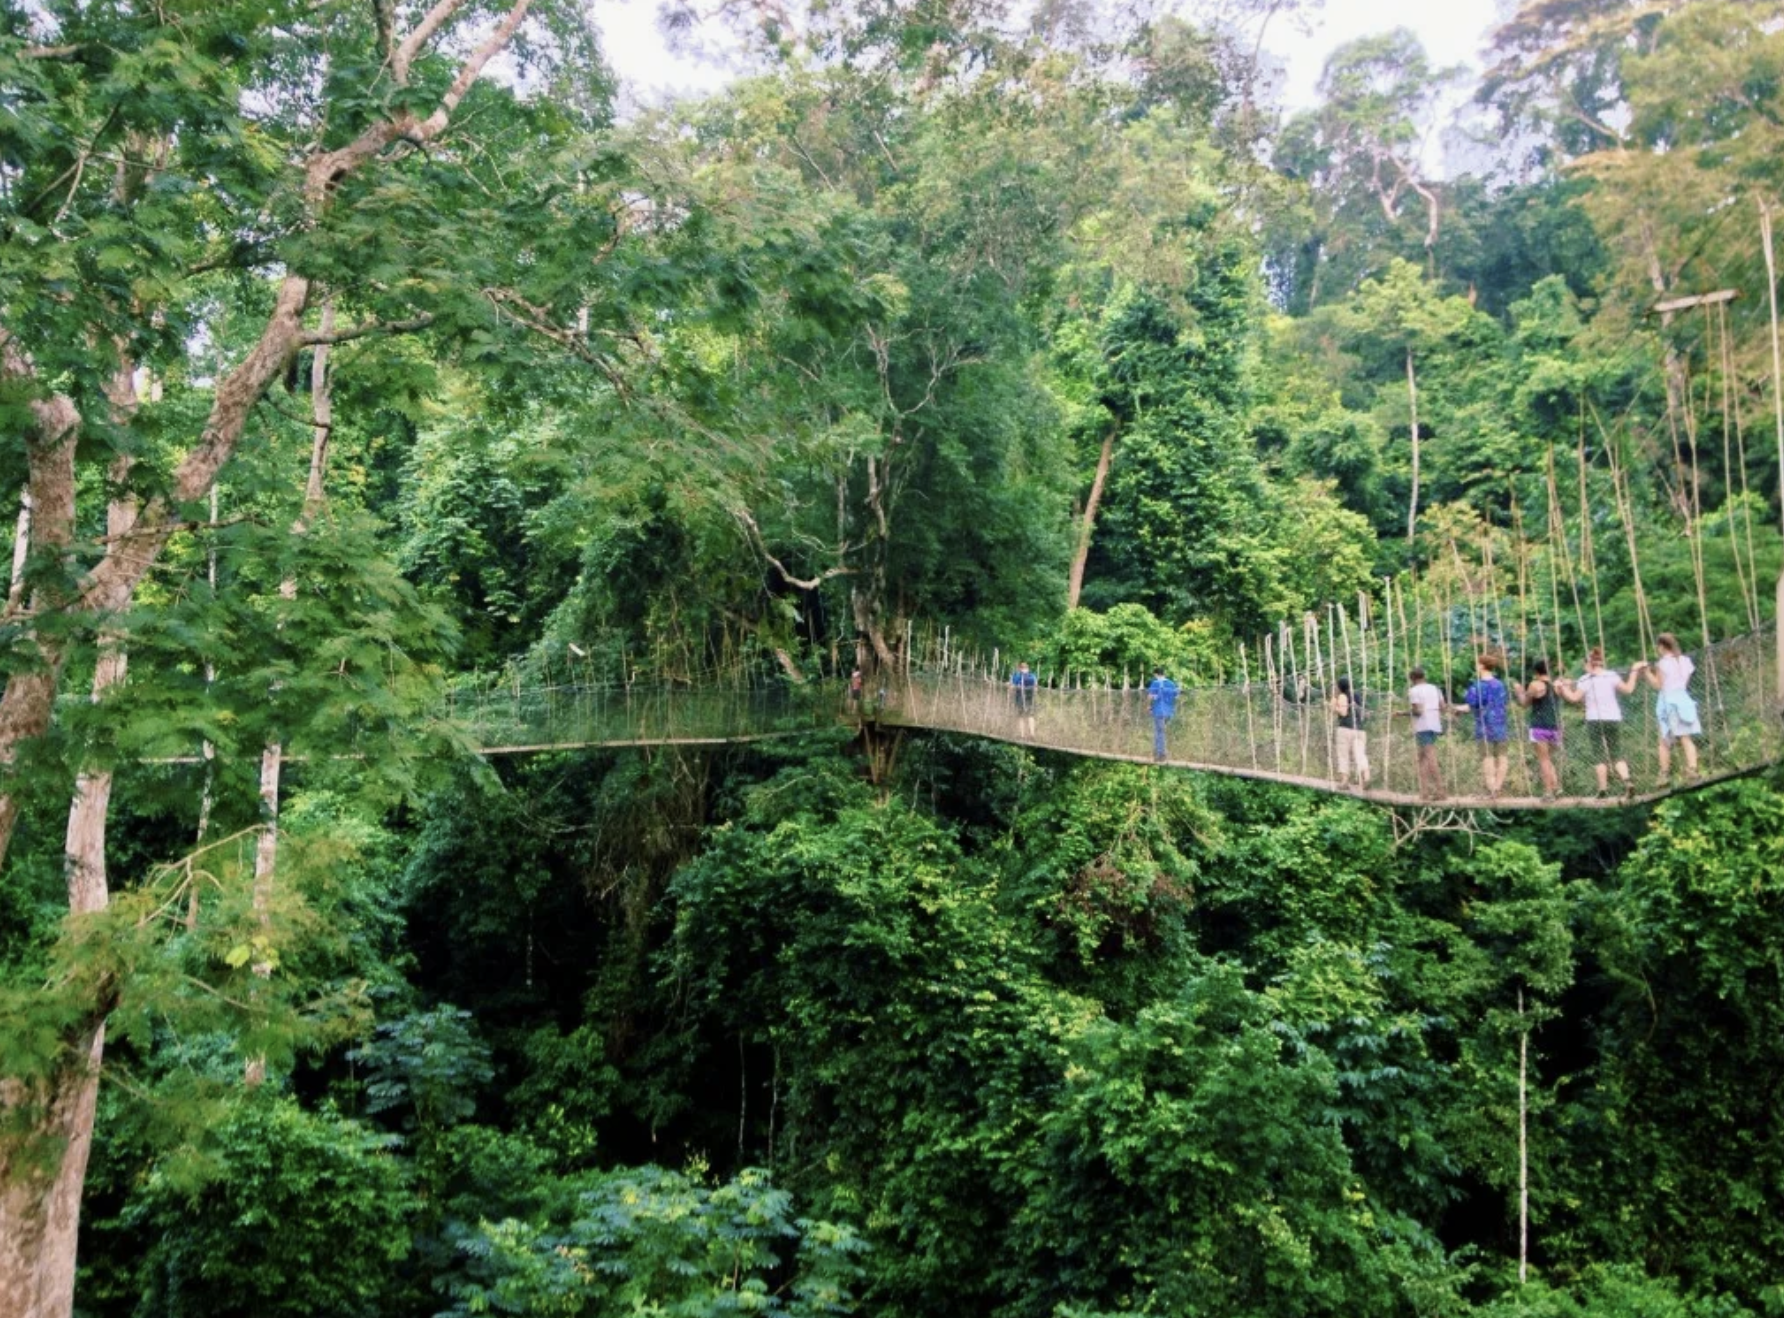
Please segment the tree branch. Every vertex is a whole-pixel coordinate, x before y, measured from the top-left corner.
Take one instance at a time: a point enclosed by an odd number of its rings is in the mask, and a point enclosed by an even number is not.
[[[758,524],[747,508],[735,508],[732,513],[744,527],[748,538],[753,542],[765,561],[777,571],[786,584],[805,591],[814,591],[825,582],[846,575],[856,575],[856,568],[841,564],[824,570],[810,579],[795,577],[777,557],[768,551]]]
[[[430,313],[424,313],[417,316],[400,320],[366,323],[328,332],[320,330],[306,331],[299,336],[299,343],[303,346],[336,345],[367,337],[394,335],[416,332],[431,326],[436,318]]]
[[[399,86],[407,86],[413,59],[439,29],[463,4],[465,0],[439,0],[391,52],[390,61],[393,77]]]

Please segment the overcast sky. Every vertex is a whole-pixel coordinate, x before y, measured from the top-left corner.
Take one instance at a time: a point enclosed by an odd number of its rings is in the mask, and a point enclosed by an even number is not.
[[[1287,62],[1285,97],[1291,109],[1310,105],[1323,61],[1334,47],[1357,37],[1406,25],[1420,36],[1435,65],[1479,65],[1481,45],[1495,20],[1495,0],[1328,0],[1312,34],[1306,37],[1281,24],[1272,29],[1266,45]],[[651,103],[671,94],[713,90],[729,76],[724,69],[668,54],[656,29],[656,0],[621,0],[598,6],[596,12],[606,40],[609,58],[631,97]]]

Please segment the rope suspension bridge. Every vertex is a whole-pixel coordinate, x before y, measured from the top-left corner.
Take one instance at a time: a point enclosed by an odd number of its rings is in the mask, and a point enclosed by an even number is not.
[[[914,638],[907,622],[895,659],[851,694],[833,657],[829,681],[727,679],[654,687],[635,678],[604,684],[572,665],[570,681],[524,681],[512,675],[455,690],[450,715],[486,755],[590,747],[730,744],[836,726],[941,730],[1080,756],[1148,763],[1358,795],[1387,805],[1523,808],[1616,807],[1749,773],[1784,759],[1784,655],[1776,625],[1784,612],[1784,506],[1778,534],[1756,526],[1746,443],[1725,290],[1655,306],[1663,318],[1703,310],[1702,417],[1690,350],[1671,359],[1664,426],[1637,437],[1628,411],[1608,425],[1582,394],[1576,452],[1525,475],[1524,496],[1546,485],[1546,509],[1527,520],[1515,475],[1508,491],[1509,527],[1456,505],[1430,511],[1415,548],[1423,566],[1236,647],[1236,662],[1205,661],[1201,670],[1169,674],[1182,686],[1165,727],[1156,728],[1142,675],[1103,664],[1040,666],[1031,700],[1011,686],[1012,663],[956,649],[946,632]],[[1464,690],[1483,656],[1503,667],[1510,691],[1545,706],[1539,728],[1514,704],[1504,733],[1503,764],[1488,781]],[[1655,530],[1687,547],[1696,627],[1687,627],[1679,591],[1658,626],[1641,561]],[[1663,649],[1693,651],[1685,704],[1698,714],[1678,764],[1662,732],[1653,678]],[[1428,748],[1423,776],[1408,694],[1415,669],[1438,691],[1443,729]],[[1706,515],[1700,452],[1715,457],[1711,378],[1721,380],[1721,510]],[[1603,670],[1622,680],[1611,733],[1602,682],[1588,710],[1578,685],[1591,650],[1605,652]],[[1772,398],[1780,468],[1784,468],[1784,360],[1775,302],[1771,304]],[[1652,466],[1653,498],[1638,498],[1636,469]],[[1637,508],[1649,502],[1668,511],[1646,528]],[[1566,703],[1542,695],[1545,665]],[[1361,741],[1368,768],[1341,761]],[[1663,648],[1668,623],[1685,639]],[[1334,701],[1341,682],[1355,708]],[[1777,576],[1776,604],[1761,587]],[[1680,682],[1676,657],[1666,686]]]
[[[941,644],[897,671],[877,674],[857,697],[839,680],[681,687],[575,682],[527,685],[512,681],[456,691],[447,714],[486,756],[597,748],[727,745],[849,727],[943,731],[1090,758],[1147,763],[1342,793],[1397,807],[1432,804],[1419,783],[1414,732],[1405,695],[1408,656],[1367,624],[1333,608],[1323,629],[1307,617],[1300,633],[1272,638],[1265,672],[1230,683],[1182,686],[1165,729],[1166,755],[1157,760],[1148,694],[1140,682],[1042,672],[1031,700],[1019,697],[1002,665]],[[1545,800],[1534,754],[1514,707],[1509,736],[1509,777],[1496,797],[1478,790],[1472,720],[1461,706],[1450,708],[1437,747],[1447,806],[1504,809],[1608,807],[1644,801],[1751,772],[1784,759],[1784,732],[1776,683],[1776,634],[1770,629],[1714,645],[1697,656],[1702,732],[1696,773],[1662,779],[1657,764],[1659,733],[1653,694],[1645,685],[1625,699],[1619,753],[1630,768],[1631,791],[1613,776],[1613,795],[1598,794],[1594,768],[1596,749],[1576,711],[1567,710],[1556,756],[1563,789]],[[1350,677],[1371,769],[1364,783],[1337,783],[1337,721],[1328,703],[1339,676]],[[1435,660],[1431,677],[1452,701],[1460,698],[1446,660]]]
[[[1409,552],[1419,566],[1315,612],[1176,673],[1172,716],[1158,724],[1143,674],[1099,661],[1038,663],[1031,695],[1011,682],[1012,656],[969,654],[942,631],[875,641],[892,658],[852,691],[834,652],[810,679],[782,652],[778,664],[718,663],[701,679],[683,662],[677,682],[657,682],[625,660],[609,675],[570,660],[460,681],[448,697],[447,720],[485,756],[604,747],[719,746],[835,728],[940,730],[1079,756],[1147,763],[1352,794],[1387,805],[1572,809],[1647,801],[1761,769],[1784,759],[1784,654],[1777,631],[1784,604],[1784,502],[1777,531],[1755,524],[1767,501],[1753,490],[1728,309],[1733,289],[1660,303],[1663,329],[1684,312],[1703,311],[1702,371],[1693,377],[1694,352],[1670,346],[1664,422],[1639,431],[1629,410],[1608,425],[1582,393],[1575,452],[1510,476],[1492,518],[1463,503],[1426,509]],[[1481,661],[1503,670],[1512,705],[1503,726],[1476,724],[1464,694]],[[1784,342],[1771,302],[1772,400],[1780,469],[1784,469]],[[1716,462],[1713,381],[1720,380],[1720,509],[1706,514],[1701,454]],[[1666,551],[1664,619],[1643,576],[1643,552]],[[1422,682],[1442,728],[1414,727],[1409,687]],[[1581,694],[1589,652],[1602,654],[1601,675]],[[1533,495],[1546,492],[1546,508],[1527,518]],[[1686,573],[1697,615],[1687,627]]]

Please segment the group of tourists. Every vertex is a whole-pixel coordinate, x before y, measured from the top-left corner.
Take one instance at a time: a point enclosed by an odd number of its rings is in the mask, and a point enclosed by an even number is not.
[[[1562,744],[1561,703],[1583,706],[1588,750],[1593,754],[1598,796],[1608,796],[1613,769],[1625,797],[1635,796],[1635,785],[1621,745],[1623,714],[1620,697],[1633,694],[1642,680],[1656,690],[1659,786],[1669,785],[1674,744],[1681,748],[1687,781],[1699,772],[1695,738],[1703,734],[1696,704],[1688,689],[1696,667],[1671,632],[1658,635],[1656,661],[1638,660],[1626,676],[1607,667],[1602,648],[1593,648],[1578,679],[1553,675],[1545,658],[1532,661],[1527,682],[1508,685],[1500,678],[1500,657],[1489,652],[1477,656],[1476,675],[1461,703],[1450,705],[1422,668],[1411,669],[1408,702],[1415,735],[1420,795],[1426,799],[1443,799],[1445,790],[1436,750],[1445,711],[1472,714],[1474,739],[1480,752],[1483,788],[1490,799],[1503,793],[1509,766],[1510,707],[1513,702],[1528,712],[1528,737],[1536,756],[1543,798],[1553,800],[1562,793],[1558,753]],[[1341,693],[1331,701],[1340,739],[1359,724],[1341,681]],[[1349,764],[1340,745],[1337,775],[1340,785],[1348,785]],[[1367,786],[1367,758],[1361,761],[1359,786]]]
[[[1675,745],[1681,749],[1687,781],[1698,775],[1697,737],[1703,732],[1689,687],[1696,668],[1671,632],[1657,636],[1658,658],[1634,662],[1626,675],[1607,667],[1603,649],[1594,647],[1578,677],[1553,674],[1546,658],[1531,661],[1525,682],[1502,680],[1500,655],[1486,651],[1477,656],[1475,677],[1460,701],[1452,703],[1421,666],[1411,669],[1405,714],[1411,718],[1416,745],[1419,792],[1422,799],[1441,800],[1447,794],[1436,749],[1449,713],[1471,715],[1485,795],[1495,799],[1503,793],[1509,772],[1512,704],[1526,711],[1527,737],[1534,750],[1543,798],[1553,800],[1561,795],[1562,705],[1569,704],[1583,708],[1586,744],[1593,758],[1598,796],[1609,796],[1613,772],[1625,798],[1637,790],[1622,748],[1623,696],[1632,695],[1643,680],[1655,690],[1660,786],[1669,784]],[[1348,676],[1340,676],[1325,703],[1332,718],[1333,774],[1337,787],[1367,789],[1371,781],[1365,701]],[[1160,666],[1145,691],[1153,729],[1153,758],[1166,761],[1168,728],[1175,714],[1180,688]],[[1038,677],[1027,662],[1021,662],[1009,678],[1018,736],[1033,739]]]

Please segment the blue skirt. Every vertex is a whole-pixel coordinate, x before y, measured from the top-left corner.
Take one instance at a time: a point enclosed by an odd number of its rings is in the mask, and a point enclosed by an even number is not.
[[[1663,691],[1656,699],[1655,711],[1661,736],[1668,741],[1680,737],[1703,735],[1696,703],[1686,691]]]

